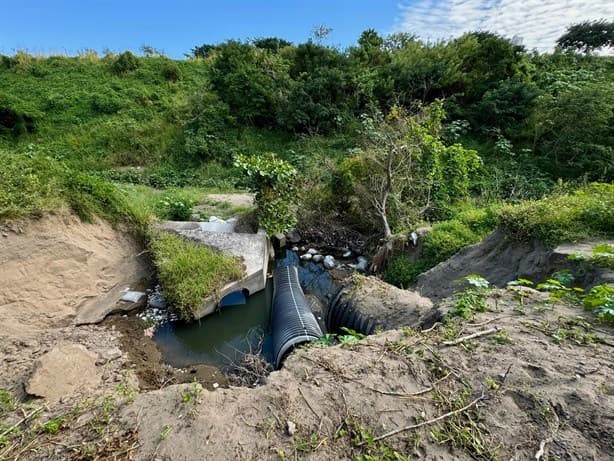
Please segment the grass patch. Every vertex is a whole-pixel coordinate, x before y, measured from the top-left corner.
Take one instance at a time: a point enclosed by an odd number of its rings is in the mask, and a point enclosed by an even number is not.
[[[614,237],[614,185],[594,183],[571,193],[562,193],[546,197],[540,200],[522,202],[517,205],[508,205],[501,208],[500,215],[500,223],[506,234],[511,238],[521,241],[525,241],[535,238],[540,240],[550,247],[569,241],[577,241],[591,237]]]
[[[216,292],[226,284],[241,277],[244,271],[241,263],[235,258],[230,257],[175,235],[160,233],[152,237],[151,247],[153,258],[158,270],[158,277],[165,291],[165,296],[169,303],[177,309],[181,318],[185,320],[193,319],[204,298]]]
[[[0,220],[26,217],[60,208],[65,202],[63,198],[65,167],[50,157],[35,152],[13,153],[0,149],[0,204]]]

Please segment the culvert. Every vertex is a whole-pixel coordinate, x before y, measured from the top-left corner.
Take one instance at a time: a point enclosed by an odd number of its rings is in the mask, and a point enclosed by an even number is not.
[[[372,334],[377,329],[392,329],[404,326],[427,328],[441,318],[441,312],[435,308],[429,299],[409,290],[402,290],[386,283],[374,277],[366,277],[355,275],[347,279],[344,283],[335,293],[328,305],[326,312],[326,329],[332,333],[339,333],[343,327],[351,329],[363,334]]]
[[[297,267],[293,266],[282,266],[274,270],[274,290],[271,319],[271,323],[273,350],[273,360],[275,367],[279,369],[285,356],[297,345],[317,340],[323,335],[318,323],[307,302],[300,286]]]

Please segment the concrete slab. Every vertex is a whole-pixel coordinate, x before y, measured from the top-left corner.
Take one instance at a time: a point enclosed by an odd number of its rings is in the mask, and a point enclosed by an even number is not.
[[[245,269],[245,276],[240,280],[228,284],[218,293],[203,300],[201,307],[195,314],[195,318],[201,318],[214,312],[220,300],[228,294],[237,291],[247,290],[250,295],[264,289],[266,284],[267,267],[269,259],[269,241],[264,233],[252,234],[210,231],[207,225],[214,223],[165,221],[156,226],[159,230],[180,235],[228,255],[242,258]]]

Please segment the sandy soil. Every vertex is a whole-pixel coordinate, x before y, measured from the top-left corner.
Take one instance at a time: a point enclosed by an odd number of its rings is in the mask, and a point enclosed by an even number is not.
[[[213,370],[200,367],[178,373],[159,365],[159,355],[134,318],[117,315],[98,325],[74,326],[75,315],[88,303],[99,302],[117,285],[136,283],[129,278],[145,269],[139,259],[140,248],[122,232],[103,223],[83,224],[70,215],[54,215],[22,226],[0,229],[0,300],[0,387],[23,399],[29,377],[43,369],[42,379],[52,375],[67,351],[78,350],[95,388],[78,387],[79,368],[71,369],[70,381],[76,395],[58,393],[43,399],[0,404],[0,459],[141,459],[145,460],[267,459],[379,459],[466,460],[610,460],[614,451],[613,329],[602,324],[585,311],[561,302],[551,303],[546,295],[527,288],[493,290],[488,297],[489,310],[468,321],[456,321],[422,332],[406,329],[384,332],[353,344],[299,348],[288,357],[282,370],[269,374],[265,385],[255,388],[212,386]],[[45,386],[36,380],[36,393],[45,394]],[[440,306],[443,311],[455,299],[449,298]],[[474,333],[483,333],[472,339],[458,340]]]
[[[527,290],[521,304],[515,290],[495,291],[489,299],[491,310],[466,323],[437,328],[427,333],[392,331],[368,338],[351,347],[312,347],[292,353],[283,369],[270,375],[267,385],[256,389],[221,389],[211,393],[194,385],[173,386],[139,396],[123,415],[129,426],[137,427],[141,445],[135,458],[168,460],[185,459],[350,459],[362,455],[381,456],[394,450],[413,459],[438,460],[492,459],[609,460],[614,452],[614,389],[612,385],[612,330],[599,324],[575,307],[547,302],[542,293]],[[499,331],[451,346],[443,344],[445,340],[495,328]],[[377,441],[371,437],[421,423],[425,425]],[[478,400],[475,405],[439,421],[427,422]],[[565,330],[568,339],[554,341],[552,336]]]
[[[66,212],[23,223],[4,225],[0,239],[0,314],[2,321],[0,332],[0,388],[13,390],[19,394],[32,371],[35,360],[43,356],[57,346],[72,344],[82,344],[88,349],[102,356],[107,350],[120,348],[119,333],[113,329],[94,325],[75,328],[73,322],[78,312],[95,303],[115,303],[118,299],[107,296],[119,287],[134,287],[142,283],[142,279],[149,275],[146,263],[140,255],[141,249],[126,233],[101,221],[89,224]]]

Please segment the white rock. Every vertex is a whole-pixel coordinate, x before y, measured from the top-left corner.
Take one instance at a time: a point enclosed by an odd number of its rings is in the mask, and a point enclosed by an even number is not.
[[[314,256],[313,254],[312,260],[313,262],[318,263],[322,262],[324,258],[323,256],[319,254],[315,254]]]
[[[346,251],[348,252],[343,253],[342,257],[345,259],[350,258],[352,254],[352,252],[350,251]]]
[[[305,254],[300,256],[300,259],[304,261],[309,261],[313,258],[312,254],[307,253]]]
[[[300,251],[298,250],[300,249],[296,246],[293,246],[291,250],[291,251],[296,252]]]
[[[319,254],[318,253],[317,249],[311,248],[309,249],[308,249],[307,253],[313,255]]]
[[[332,255],[328,255],[324,257],[324,261],[323,263],[325,268],[330,270],[334,268],[336,264],[334,257]]]
[[[357,263],[355,267],[357,271],[366,272],[367,270],[368,263],[367,259],[361,256],[362,257],[358,257]]]
[[[413,246],[416,246],[418,239],[418,234],[414,231],[412,231],[409,237],[409,240],[412,242]]]
[[[287,422],[286,429],[287,433],[289,436],[293,436],[295,434],[296,430],[296,424],[293,422],[289,420]]]

